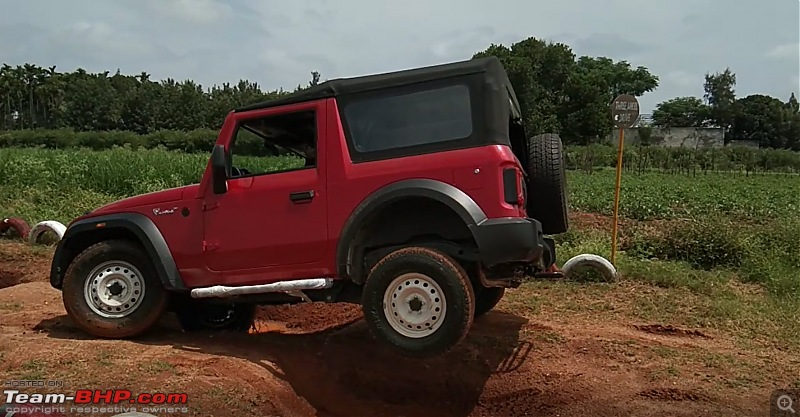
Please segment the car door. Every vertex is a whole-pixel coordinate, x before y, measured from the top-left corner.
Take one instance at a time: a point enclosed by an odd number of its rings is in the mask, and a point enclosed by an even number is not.
[[[207,192],[204,203],[204,256],[206,267],[211,270],[236,275],[235,271],[247,271],[248,281],[258,274],[258,270],[272,269],[270,276],[275,276],[274,270],[284,268],[297,275],[299,265],[309,265],[309,269],[322,260],[327,249],[328,235],[326,210],[324,141],[317,139],[315,167],[293,166],[286,168],[279,158],[259,157],[237,154],[237,141],[240,149],[246,149],[240,138],[241,126],[249,122],[244,119],[237,122],[238,127],[234,142],[230,148],[232,164],[236,169],[247,168],[245,174],[228,180],[228,192],[217,195]],[[313,112],[317,138],[324,137],[324,112],[319,109],[325,102],[295,106],[297,111]],[[265,111],[254,115],[270,117],[290,113],[287,109]],[[270,166],[278,169],[270,171]]]

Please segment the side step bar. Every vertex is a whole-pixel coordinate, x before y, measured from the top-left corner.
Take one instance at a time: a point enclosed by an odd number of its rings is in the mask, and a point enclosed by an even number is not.
[[[216,297],[221,298],[251,294],[259,294],[279,292],[284,292],[288,293],[298,291],[332,288],[333,284],[333,279],[327,278],[317,278],[313,279],[306,279],[286,281],[282,281],[268,284],[244,286],[223,286],[219,285],[215,286],[191,289],[191,298],[205,298]]]

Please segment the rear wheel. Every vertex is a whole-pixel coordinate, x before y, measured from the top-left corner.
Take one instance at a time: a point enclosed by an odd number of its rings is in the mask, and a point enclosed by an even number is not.
[[[563,146],[560,137],[556,134],[544,134],[531,137],[529,148],[529,171],[527,207],[528,214],[541,222],[543,234],[559,234],[568,231],[568,206],[566,186],[566,178],[563,155]]]
[[[475,297],[471,283],[464,269],[450,257],[438,251],[421,247],[408,247],[393,252],[382,259],[372,270],[365,284],[362,301],[362,306],[366,323],[375,335],[394,348],[411,357],[430,357],[444,354],[461,342],[470,329],[474,315]]]
[[[94,336],[106,338],[123,338],[136,336],[150,330],[161,317],[167,306],[168,294],[162,285],[151,260],[143,250],[133,242],[122,240],[110,240],[95,244],[84,250],[72,261],[65,274],[62,292],[63,301],[67,313],[79,328]]]

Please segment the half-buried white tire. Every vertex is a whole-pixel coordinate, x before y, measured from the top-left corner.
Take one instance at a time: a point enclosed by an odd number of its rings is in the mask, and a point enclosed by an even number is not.
[[[596,270],[602,275],[604,281],[609,282],[616,281],[618,277],[618,272],[611,262],[601,256],[593,254],[582,254],[574,257],[565,262],[561,269],[562,272],[567,279],[572,279],[577,271],[589,268]]]
[[[28,242],[32,245],[42,243],[42,239],[46,233],[52,233],[58,242],[63,238],[66,228],[62,223],[52,220],[38,222],[31,230],[28,235]]]

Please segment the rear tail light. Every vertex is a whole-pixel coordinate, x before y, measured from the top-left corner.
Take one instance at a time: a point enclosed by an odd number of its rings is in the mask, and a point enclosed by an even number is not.
[[[525,184],[524,177],[521,171],[515,167],[503,168],[503,185],[504,201],[509,204],[523,206],[525,202]]]

